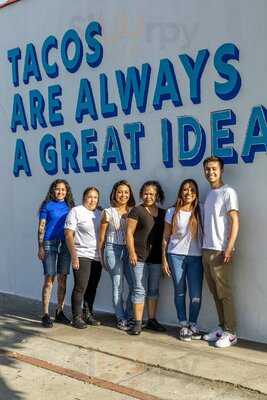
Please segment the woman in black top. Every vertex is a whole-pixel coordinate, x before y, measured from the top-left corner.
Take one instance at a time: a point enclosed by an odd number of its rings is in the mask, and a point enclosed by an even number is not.
[[[159,284],[161,273],[161,263],[162,257],[161,246],[164,228],[164,223],[165,211],[157,206],[157,203],[163,203],[164,199],[164,193],[160,185],[157,181],[146,181],[140,189],[140,197],[143,203],[131,210],[128,216],[126,240],[129,253],[129,259],[132,267],[134,284],[132,302],[133,302],[135,323],[128,333],[137,335],[141,333],[142,320],[145,300],[147,296],[148,317],[147,328],[158,331],[165,331],[165,328],[159,324],[155,317],[156,313],[159,293]]]

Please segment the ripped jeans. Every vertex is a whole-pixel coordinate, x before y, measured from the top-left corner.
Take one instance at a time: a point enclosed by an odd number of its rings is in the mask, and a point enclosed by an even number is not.
[[[186,312],[186,301],[185,303],[187,288],[188,288],[190,304],[189,305],[189,316],[188,323],[196,323],[197,321],[201,305],[202,294],[203,272],[202,257],[200,256],[179,255],[168,253],[168,261],[174,286],[174,301],[179,322],[183,322],[187,321]]]

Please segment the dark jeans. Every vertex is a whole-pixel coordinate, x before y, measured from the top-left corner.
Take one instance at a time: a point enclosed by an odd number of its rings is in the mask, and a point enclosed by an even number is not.
[[[174,300],[178,318],[181,323],[187,321],[185,299],[188,284],[190,302],[189,307],[189,322],[196,324],[201,305],[202,293],[203,271],[202,259],[201,256],[177,255],[168,253],[168,259],[174,286]]]
[[[74,286],[71,299],[72,305],[72,309],[73,317],[81,316],[82,311],[81,308],[82,300],[84,304],[84,308],[90,312],[92,312],[98,284],[101,276],[102,269],[101,262],[82,257],[79,257],[79,270],[73,270],[74,278]]]

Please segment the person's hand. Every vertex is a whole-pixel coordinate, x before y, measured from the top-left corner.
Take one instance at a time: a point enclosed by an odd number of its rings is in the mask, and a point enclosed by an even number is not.
[[[38,256],[39,260],[44,261],[45,257],[45,251],[43,246],[40,246],[38,252]]]
[[[74,270],[78,270],[79,268],[79,260],[77,256],[73,257],[72,257],[71,261],[72,265],[72,267]]]
[[[233,250],[231,249],[226,248],[226,249],[223,253],[223,261],[226,265],[228,263],[232,260],[233,254]]]
[[[130,264],[134,267],[136,266],[137,262],[137,256],[135,252],[129,254],[129,258]]]
[[[101,264],[103,269],[107,271],[107,267],[106,266],[103,258],[101,256],[100,261]]]
[[[166,261],[162,263],[162,270],[164,274],[165,275],[169,277],[171,276],[171,272],[168,264]]]

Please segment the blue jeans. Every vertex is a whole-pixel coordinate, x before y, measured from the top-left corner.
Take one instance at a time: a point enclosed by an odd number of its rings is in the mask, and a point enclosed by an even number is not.
[[[133,291],[132,302],[135,304],[145,304],[145,298],[156,299],[159,297],[159,286],[161,274],[161,264],[156,264],[140,262],[137,262],[136,266],[129,266],[132,270],[133,280]]]
[[[133,285],[132,276],[129,264],[127,247],[124,245],[119,245],[115,244],[107,243],[104,249],[104,261],[107,269],[110,275],[112,282],[112,296],[114,309],[117,320],[127,320],[133,318],[133,312],[132,301],[131,301]],[[128,284],[129,291],[128,296],[126,302],[126,307],[124,308],[123,292],[124,290],[124,276]]]
[[[174,300],[177,313],[178,319],[181,322],[187,321],[186,312],[186,306],[185,302],[187,287],[188,285],[189,297],[190,301],[189,308],[189,323],[196,323],[197,321],[201,305],[202,293],[203,273],[202,256],[177,255],[168,253],[168,260],[174,286]]]
[[[45,257],[43,261],[43,265],[44,275],[54,276],[58,274],[66,274],[66,275],[70,273],[70,267],[71,259],[70,254],[65,241],[63,240],[58,240],[48,240],[44,241]]]

